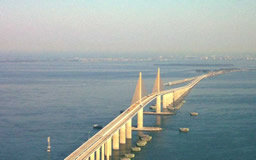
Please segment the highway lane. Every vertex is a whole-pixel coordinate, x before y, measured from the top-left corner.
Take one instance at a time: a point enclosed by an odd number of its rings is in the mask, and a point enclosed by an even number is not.
[[[165,83],[164,85],[167,86],[175,85],[183,83],[194,80],[194,79],[198,77],[193,77],[191,78],[187,78],[183,80],[178,80],[170,82]]]

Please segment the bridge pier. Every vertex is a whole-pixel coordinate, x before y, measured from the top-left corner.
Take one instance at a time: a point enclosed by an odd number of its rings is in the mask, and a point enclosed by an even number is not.
[[[101,147],[101,160],[104,160],[105,158],[104,151],[105,153],[104,145],[104,143]]]
[[[110,156],[112,156],[112,139],[111,137],[108,141],[108,147],[109,145],[108,150],[110,151],[108,151]]]
[[[113,148],[114,150],[118,150],[119,148],[119,130],[117,131],[116,132],[113,136]]]
[[[95,157],[95,151],[92,155],[91,153],[90,160],[96,160],[94,159]]]
[[[126,127],[127,126],[123,125],[120,130],[120,144],[125,144],[126,142],[126,135],[125,130],[126,132]]]
[[[112,138],[109,138],[105,144],[105,152],[106,160],[109,160],[111,155],[112,155]]]
[[[137,128],[143,128],[143,108],[142,108],[138,111],[137,116]]]
[[[101,148],[97,149],[96,154],[96,160],[100,160],[100,149]]]
[[[126,138],[128,139],[132,139],[132,118],[128,120],[126,124]]]
[[[160,113],[161,111],[161,95],[159,95],[158,97],[157,95],[156,102],[156,113]]]

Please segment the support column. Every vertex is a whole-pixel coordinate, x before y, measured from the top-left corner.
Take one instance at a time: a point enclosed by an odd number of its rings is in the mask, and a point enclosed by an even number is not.
[[[116,132],[113,136],[113,148],[114,150],[118,150],[119,148],[119,130],[117,131]]]
[[[137,126],[138,128],[142,128],[143,126],[143,108],[142,108],[138,111],[137,116]],[[139,76],[139,98],[140,104],[141,106],[142,92],[142,76],[140,71]]]
[[[120,130],[120,144],[125,144],[126,142],[126,135],[125,130],[126,132],[126,127],[127,126],[123,125]]]
[[[95,153],[94,153],[90,156],[90,160],[96,160],[94,159],[95,157]]]
[[[132,117],[131,119],[127,121],[126,126],[126,138],[128,139],[132,139]]]
[[[105,144],[105,150],[106,160],[109,160],[111,155],[112,155],[112,141],[110,137]]]
[[[139,128],[143,128],[143,108],[142,108],[138,111],[137,116],[137,127]]]
[[[104,144],[105,147],[104,154],[105,152],[106,160],[109,160],[109,156],[110,156],[108,149],[108,141]]]
[[[96,160],[100,160],[100,149],[101,148],[97,149],[96,154]]]
[[[104,160],[105,158],[105,153],[104,155],[105,151],[104,147],[105,149],[104,145],[104,143],[101,147],[101,160]]]
[[[161,95],[159,95],[158,97],[157,95],[156,102],[156,113],[160,113],[161,111]]]
[[[112,139],[111,137],[108,141],[108,145],[109,155],[112,156]]]

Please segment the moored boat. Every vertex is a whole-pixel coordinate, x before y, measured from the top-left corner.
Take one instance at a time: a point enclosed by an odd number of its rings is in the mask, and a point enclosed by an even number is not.
[[[149,109],[156,110],[156,105],[153,105],[149,107],[151,108]]]
[[[198,116],[200,114],[196,112],[190,112],[190,115],[193,116]]]
[[[93,127],[95,129],[102,129],[103,127],[103,126],[98,124],[94,124]]]
[[[179,131],[182,132],[189,132],[189,128],[180,128]]]

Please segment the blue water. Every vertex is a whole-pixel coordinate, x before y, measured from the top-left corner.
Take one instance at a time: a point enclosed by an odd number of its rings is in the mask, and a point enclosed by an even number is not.
[[[194,61],[178,60],[180,61],[162,62],[96,62],[92,63],[70,62],[30,62],[0,63],[0,159],[33,159],[52,160],[63,159],[95,133],[91,125],[96,123],[105,125],[117,116],[119,112],[130,105],[138,76],[138,72],[142,72],[143,78],[148,92],[151,92],[155,76],[158,63],[179,63],[186,64],[190,63],[203,64],[230,63],[236,65],[233,67],[256,67],[255,61]],[[151,159],[156,160],[164,160],[168,159],[179,160],[189,159],[194,160],[214,160],[218,159],[231,160],[242,159],[253,160],[256,156],[256,71],[230,73],[202,80],[185,98],[186,102],[176,115],[163,117],[145,116],[144,120],[145,126],[159,126],[163,128],[162,132],[149,133],[154,139],[137,154],[135,160]],[[201,74],[194,71],[197,69],[217,69],[226,67],[195,65],[178,65],[176,66],[161,66],[161,75],[164,82],[195,76]],[[46,153],[48,135],[51,137],[52,153]],[[186,134],[181,134],[177,129],[181,127],[189,127],[191,131]],[[188,113],[192,111],[200,112],[198,117],[190,117]],[[137,133],[133,132],[133,145],[137,138]]]

